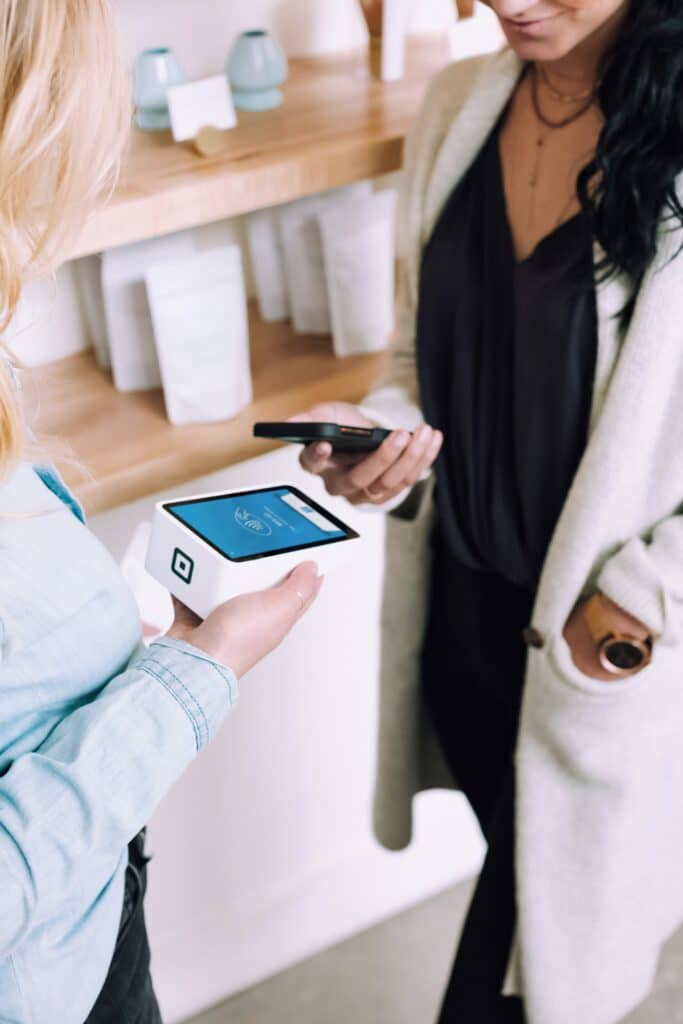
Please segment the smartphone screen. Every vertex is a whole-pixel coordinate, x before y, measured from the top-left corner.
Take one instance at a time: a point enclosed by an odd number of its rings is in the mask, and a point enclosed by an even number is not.
[[[216,550],[232,561],[239,562],[265,557],[269,555],[343,541],[358,537],[357,533],[295,488],[279,487],[164,504],[166,510]]]

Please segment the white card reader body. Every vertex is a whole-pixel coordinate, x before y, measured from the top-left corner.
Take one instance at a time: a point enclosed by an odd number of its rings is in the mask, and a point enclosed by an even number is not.
[[[285,484],[246,490],[220,492],[163,502],[156,504],[146,563],[147,570],[175,596],[202,618],[208,616],[218,605],[235,596],[272,586],[303,561],[314,560],[322,575],[347,561],[358,546],[359,534],[294,486]]]

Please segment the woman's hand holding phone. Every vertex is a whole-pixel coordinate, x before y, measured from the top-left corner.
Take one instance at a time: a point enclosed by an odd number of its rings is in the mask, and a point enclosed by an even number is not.
[[[331,445],[325,441],[304,447],[299,461],[305,470],[322,478],[329,494],[335,496],[344,496],[352,505],[369,504],[381,505],[398,495],[409,486],[414,486],[431,467],[439,454],[443,441],[442,433],[423,423],[413,435],[402,429],[391,433],[377,450],[365,456],[334,454]],[[316,405],[307,412],[290,418],[290,422],[331,422],[349,426],[376,427],[354,404],[333,402]]]
[[[221,605],[203,621],[174,597],[175,618],[167,636],[185,641],[231,669],[238,680],[264,657],[279,645],[316,599],[322,584],[315,562],[303,562],[277,585],[269,589],[239,596]]]

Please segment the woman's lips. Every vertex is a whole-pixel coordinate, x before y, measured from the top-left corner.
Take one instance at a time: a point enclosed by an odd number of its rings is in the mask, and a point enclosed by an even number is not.
[[[503,24],[505,29],[514,35],[532,38],[540,37],[546,34],[557,17],[557,15],[553,15],[542,19],[537,19],[525,21],[516,21],[509,19],[503,19]]]

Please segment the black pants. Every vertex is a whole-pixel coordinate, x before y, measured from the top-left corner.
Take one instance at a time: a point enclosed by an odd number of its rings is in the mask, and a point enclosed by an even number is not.
[[[437,537],[434,549],[430,610],[422,658],[422,673],[425,701],[451,771],[471,803],[488,843],[488,851],[467,916],[439,1019],[440,1024],[524,1024],[522,1000],[500,996],[516,919],[514,868],[514,772],[513,761],[527,652],[520,632],[529,623],[534,595],[493,574],[475,572],[454,561]]]
[[[146,929],[143,904],[147,880],[147,859],[144,853],[144,833],[140,833],[129,845],[129,861],[126,872],[124,896],[120,927],[113,958],[102,990],[85,1024],[161,1024],[161,1018],[150,975],[150,952]]]

